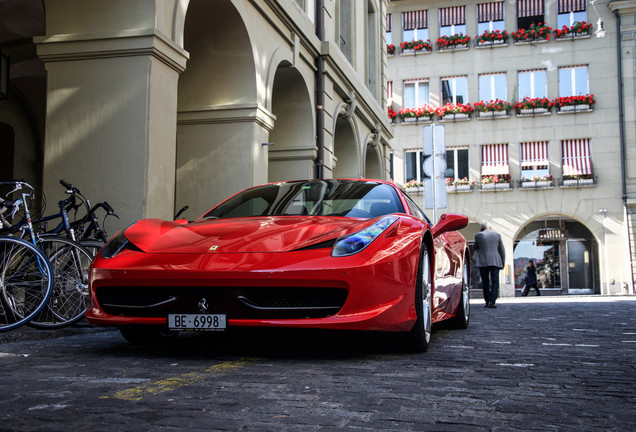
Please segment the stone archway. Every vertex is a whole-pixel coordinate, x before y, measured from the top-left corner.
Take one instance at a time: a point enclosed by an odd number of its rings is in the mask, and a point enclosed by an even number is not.
[[[301,74],[288,62],[283,62],[277,68],[274,80],[272,94],[272,112],[276,119],[273,130],[269,133],[268,152],[268,181],[273,181],[312,178],[313,163],[315,148],[313,112],[307,86]]]
[[[212,2],[205,0],[193,0],[189,3],[184,30],[184,47],[191,55],[186,69],[179,78],[178,99],[176,181],[175,209],[185,205],[190,206],[188,217],[197,216],[224,198],[258,182],[264,182],[267,178],[255,178],[255,166],[266,167],[266,152],[260,149],[260,143],[267,141],[267,130],[262,125],[272,124],[272,119],[262,112],[257,102],[256,70],[252,46],[246,26],[240,14],[229,0],[220,0]]]
[[[563,215],[539,217],[527,223],[516,235],[514,241],[514,284],[517,294],[524,285],[525,269],[529,260],[533,260],[536,268],[539,288],[544,294],[552,295],[567,294],[594,294],[600,292],[598,243],[590,230],[582,223]]]
[[[384,179],[384,174],[382,166],[381,153],[378,147],[379,146],[367,145],[365,159],[365,168],[364,177],[372,179]]]
[[[361,178],[358,149],[356,135],[355,131],[348,117],[346,116],[339,116],[336,122],[334,136],[334,157],[333,178]]]

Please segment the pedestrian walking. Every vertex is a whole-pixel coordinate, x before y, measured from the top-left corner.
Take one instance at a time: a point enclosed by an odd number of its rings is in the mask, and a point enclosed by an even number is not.
[[[525,285],[522,291],[522,296],[527,296],[531,288],[535,288],[538,297],[540,293],[537,282],[536,269],[535,265],[533,260],[530,260],[526,268]]]
[[[495,304],[499,293],[499,271],[503,268],[505,260],[505,251],[500,234],[492,230],[489,222],[485,221],[481,225],[481,231],[475,235],[474,249],[476,253],[476,265],[479,269],[484,297],[486,307],[496,308]]]

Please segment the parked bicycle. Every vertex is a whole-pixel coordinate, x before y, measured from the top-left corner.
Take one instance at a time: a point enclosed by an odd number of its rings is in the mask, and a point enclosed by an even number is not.
[[[29,322],[33,318],[39,315],[46,306],[53,290],[54,283],[53,268],[44,253],[27,241],[13,237],[2,237],[0,239],[0,331],[8,331]]]
[[[0,203],[0,213],[3,229],[13,233],[19,237],[24,237],[37,247],[47,256],[53,271],[53,289],[46,307],[27,324],[39,328],[58,328],[72,324],[83,318],[84,313],[88,306],[88,271],[93,255],[83,246],[70,238],[51,235],[42,235],[34,226],[29,207],[33,201],[35,189],[25,181],[13,181],[0,183],[12,185],[12,189]],[[12,218],[21,211],[25,215],[15,224],[11,224],[3,215],[10,209]],[[68,219],[63,216],[63,227],[68,227]],[[19,194],[18,198],[12,201],[8,198],[14,194]]]

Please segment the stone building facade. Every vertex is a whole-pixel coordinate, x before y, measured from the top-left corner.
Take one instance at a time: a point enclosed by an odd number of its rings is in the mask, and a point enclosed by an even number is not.
[[[544,294],[633,294],[634,223],[632,214],[636,197],[634,67],[635,6],[634,1],[535,0],[499,1],[425,1],[403,0],[390,3],[387,19],[387,68],[389,111],[394,116],[395,132],[391,177],[410,186],[424,207],[427,183],[434,174],[425,170],[423,144],[425,127],[443,124],[445,144],[445,168],[447,207],[438,212],[451,211],[468,215],[472,223],[463,233],[471,241],[483,220],[488,220],[503,237],[507,252],[506,265],[501,275],[502,295],[519,295],[528,260],[535,260]],[[479,277],[473,273],[474,288],[478,288]]]
[[[51,203],[64,193],[57,182],[62,178],[78,186],[91,200],[108,200],[121,217],[120,228],[143,217],[171,218],[180,206],[190,206],[185,216],[193,219],[229,195],[256,184],[285,179],[323,177],[387,177],[388,147],[393,134],[385,110],[385,67],[383,52],[385,0],[161,0],[3,0],[0,5],[0,50],[10,64],[9,96],[0,101],[1,179],[24,178],[42,187]]]

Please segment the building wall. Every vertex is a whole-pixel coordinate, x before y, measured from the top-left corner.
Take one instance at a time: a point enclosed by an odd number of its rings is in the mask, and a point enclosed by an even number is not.
[[[554,220],[577,222],[587,229],[598,246],[597,259],[598,269],[595,273],[596,292],[617,293],[631,291],[632,285],[624,203],[622,198],[621,143],[619,134],[618,85],[615,20],[606,3],[596,7],[605,24],[606,36],[602,38],[592,36],[581,40],[557,41],[552,37],[548,42],[518,45],[510,38],[505,46],[489,48],[476,48],[472,39],[469,49],[441,52],[434,48],[430,54],[405,55],[397,48],[394,56],[388,58],[388,80],[393,82],[393,109],[397,111],[402,107],[404,80],[428,79],[430,83],[430,104],[440,106],[441,78],[452,76],[467,76],[469,103],[479,102],[478,74],[504,72],[506,76],[507,101],[518,100],[518,71],[544,68],[547,72],[547,95],[550,100],[559,96],[559,67],[588,65],[589,91],[597,99],[593,111],[574,114],[561,114],[552,109],[551,114],[521,117],[513,112],[504,118],[480,119],[473,112],[470,120],[444,122],[447,149],[467,147],[469,151],[470,176],[477,182],[469,193],[448,193],[448,211],[463,213],[470,217],[472,224],[464,233],[471,240],[481,221],[489,220],[504,239],[507,253],[506,268],[501,277],[504,295],[514,295],[512,276],[514,270],[513,251],[526,226],[534,221],[544,221],[545,225]],[[472,1],[401,1],[391,3],[393,44],[398,48],[401,38],[401,12],[427,9],[429,38],[434,46],[439,33],[439,8],[466,5],[466,34],[474,38],[477,34],[477,2]],[[562,186],[561,139],[590,139],[595,186],[567,188]],[[549,189],[521,190],[521,142],[548,141],[549,171],[556,181]],[[484,191],[480,189],[482,162],[480,149],[483,144],[507,144],[512,189],[504,191]],[[395,127],[394,152],[394,179],[405,183],[405,150],[421,149],[424,123],[406,124],[398,119]],[[515,3],[505,2],[505,27],[509,34],[517,30]],[[557,28],[556,2],[546,2],[545,20],[550,27]],[[597,22],[596,11],[588,6],[587,21]],[[423,194],[416,197],[423,203]],[[564,264],[574,265],[565,258]],[[433,123],[443,123],[437,117]],[[628,68],[633,75],[633,64]]]
[[[276,180],[316,176],[316,167],[324,165],[323,176],[331,177],[337,168],[343,177],[387,177],[387,149],[393,132],[385,115],[383,52],[368,47],[382,47],[384,0],[324,2],[325,36],[322,42],[316,34],[314,2],[295,0],[112,1],[107,6],[97,0],[25,1],[24,16],[11,16],[27,22],[33,18],[32,10],[43,12],[46,30],[31,34],[35,43],[30,47],[46,70],[46,89],[39,95],[45,107],[43,118],[21,119],[10,103],[0,102],[0,121],[22,138],[22,129],[45,123],[43,142],[29,144],[28,153],[35,154],[35,163],[14,162],[15,173],[42,185],[50,203],[63,195],[58,183],[61,178],[71,181],[93,200],[108,200],[122,218],[111,231],[144,217],[171,218],[176,209],[189,204],[187,218],[194,218],[224,198],[248,186]],[[324,81],[324,105],[318,111],[315,100],[319,81]],[[320,135],[316,129],[317,114],[324,115],[324,129]],[[324,134],[324,151],[319,155],[317,138]],[[346,27],[348,45],[340,46],[340,36]],[[316,76],[318,60],[324,61],[324,74]]]

